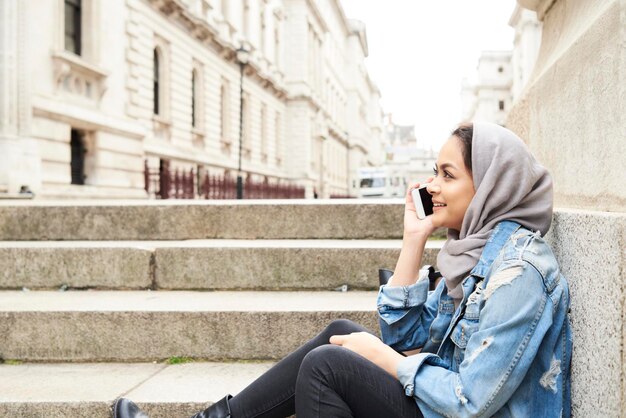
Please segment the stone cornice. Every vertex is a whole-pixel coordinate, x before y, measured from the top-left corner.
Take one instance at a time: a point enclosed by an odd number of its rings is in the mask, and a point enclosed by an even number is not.
[[[369,155],[369,153],[362,141],[351,138],[348,143],[349,143],[349,148],[350,150],[355,149],[360,149],[365,155]]]
[[[206,21],[195,16],[181,0],[145,0],[160,12],[172,19],[186,29],[190,36],[206,45],[211,46],[223,58],[236,64],[236,45],[234,45],[228,40],[221,38],[216,28],[212,26]],[[285,88],[270,75],[263,73],[255,62],[251,61],[246,66],[246,74],[252,78],[265,88],[269,89],[277,98],[284,99],[287,94]]]
[[[103,78],[109,75],[109,72],[93,64],[86,61],[79,56],[63,50],[52,52],[52,57],[55,62],[58,61],[68,65],[77,70],[93,76],[99,78]]]
[[[347,132],[340,129],[338,125],[329,119],[327,123],[329,134],[344,146],[349,147],[349,136]]]
[[[537,18],[539,21],[543,21],[545,15],[554,4],[557,0],[517,0],[518,4],[522,7],[537,12]]]
[[[135,121],[111,116],[104,114],[97,109],[90,109],[80,105],[73,104],[42,96],[35,96],[32,100],[32,109],[33,115],[44,117],[67,123],[80,128],[101,131],[138,139],[144,138],[146,134],[145,130]]]
[[[63,94],[70,94],[73,99],[79,98],[82,100],[86,99],[94,104],[98,103],[107,89],[106,79],[109,73],[101,68],[86,61],[79,56],[63,50],[61,51],[55,51],[51,54],[54,71],[54,80],[56,92]]]

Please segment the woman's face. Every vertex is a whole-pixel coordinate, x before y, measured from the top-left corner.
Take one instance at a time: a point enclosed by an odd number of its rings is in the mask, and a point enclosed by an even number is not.
[[[451,136],[440,150],[435,167],[435,176],[426,190],[432,195],[434,205],[432,222],[435,227],[446,227],[460,231],[465,213],[475,193],[472,175],[467,169],[463,161],[461,141],[455,136]]]

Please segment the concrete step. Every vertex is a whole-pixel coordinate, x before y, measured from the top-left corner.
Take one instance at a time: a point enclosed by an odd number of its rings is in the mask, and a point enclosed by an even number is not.
[[[225,238],[232,239],[397,239],[402,237],[403,199],[335,200],[303,200],[183,201],[178,200],[166,201],[18,201],[0,200],[0,240],[168,240]]]
[[[142,406],[151,418],[189,417],[230,393],[235,395],[274,364],[270,362],[248,363],[206,363],[198,362],[174,365],[145,363],[133,364],[108,363],[94,364],[38,364],[0,365],[0,416],[16,418],[111,418],[111,406],[115,399],[122,396],[130,398]]]
[[[394,269],[401,247],[401,240],[192,240],[188,241],[54,241],[32,242],[22,241],[0,242],[0,289],[51,289],[63,286],[75,288],[128,289],[260,289],[264,290],[279,289],[333,289],[346,283],[350,289],[374,289],[378,287],[378,269],[382,267]],[[424,264],[436,264],[436,257],[443,241],[432,241],[427,244]]]
[[[0,291],[0,333],[3,339],[0,349],[0,358],[30,361],[159,361],[174,356],[211,360],[232,359],[280,359],[321,331],[332,320],[340,318],[351,319],[376,332],[378,328],[375,291],[321,292],[274,292],[228,291],[212,292],[190,291]]]

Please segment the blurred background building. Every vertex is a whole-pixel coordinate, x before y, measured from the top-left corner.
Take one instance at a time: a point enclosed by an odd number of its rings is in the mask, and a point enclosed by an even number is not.
[[[497,123],[504,126],[509,110],[521,95],[532,74],[540,47],[542,27],[536,16],[536,12],[523,8],[517,3],[508,23],[515,31],[512,51],[483,51],[478,61],[476,72],[463,80],[461,89],[462,111],[461,119],[465,121],[481,121]]]
[[[0,193],[16,193],[24,186],[44,198],[145,198],[146,172],[159,176],[179,169],[196,173],[195,187],[199,187],[206,173],[233,176],[240,172],[244,178],[304,186],[307,197],[349,196],[359,167],[380,165],[384,159],[382,111],[379,104],[380,92],[363,64],[368,52],[365,24],[347,18],[338,0],[129,0],[112,2],[100,0],[54,0],[43,2],[4,0],[0,4]]]
[[[488,121],[503,125],[506,119],[506,113],[511,104],[512,69],[511,64],[512,53],[508,51],[484,51],[479,58],[476,74],[471,78],[465,79],[462,88],[462,106],[463,112],[462,119],[468,121]]]
[[[408,186],[416,182],[421,182],[433,174],[433,169],[438,153],[431,148],[424,145],[424,142],[419,140],[415,125],[398,125],[393,122],[392,114],[387,114],[385,120],[385,125],[386,141],[385,152],[386,160],[385,164],[391,172],[395,173],[395,177],[399,177],[399,182],[402,187],[396,193],[397,196],[403,197]]]

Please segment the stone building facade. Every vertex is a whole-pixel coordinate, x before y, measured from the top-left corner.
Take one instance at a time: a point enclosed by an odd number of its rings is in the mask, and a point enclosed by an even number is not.
[[[504,125],[507,112],[511,105],[512,70],[511,61],[512,53],[508,51],[484,51],[479,58],[476,74],[473,78],[464,80],[461,93],[462,101],[462,119],[466,121],[487,121]]]
[[[517,3],[509,20],[509,24],[514,30],[514,36],[511,62],[512,70],[512,81],[511,94],[513,103],[515,103],[521,95],[524,88],[528,83],[536,62],[541,42],[542,30],[542,24],[537,20],[536,12],[523,8]]]
[[[386,143],[385,150],[386,159],[385,166],[395,172],[400,173],[401,178],[401,182],[404,186],[402,196],[408,186],[417,182],[422,182],[427,178],[433,175],[433,169],[436,163],[437,153],[432,148],[426,147],[416,137],[415,125],[399,125],[393,122],[392,116],[390,114],[385,120]]]
[[[306,187],[307,196],[349,195],[350,181],[359,166],[372,165],[383,158],[381,150],[382,125],[379,93],[363,64],[368,52],[364,24],[347,19],[338,0],[47,0],[39,3],[7,0],[0,3],[0,91],[0,193],[14,193],[25,184],[40,197],[83,198],[144,198],[144,162],[152,169],[194,169],[196,173],[238,174],[241,109],[242,175],[286,181]],[[241,77],[237,49],[250,51]]]
[[[487,121],[504,125],[509,111],[522,94],[523,90],[528,83],[534,68],[540,46],[542,33],[542,26],[538,19],[535,12],[524,8],[516,4],[508,23],[514,30],[513,47],[511,51],[484,51],[479,58],[476,74],[464,80],[462,86],[462,119],[468,121]]]

